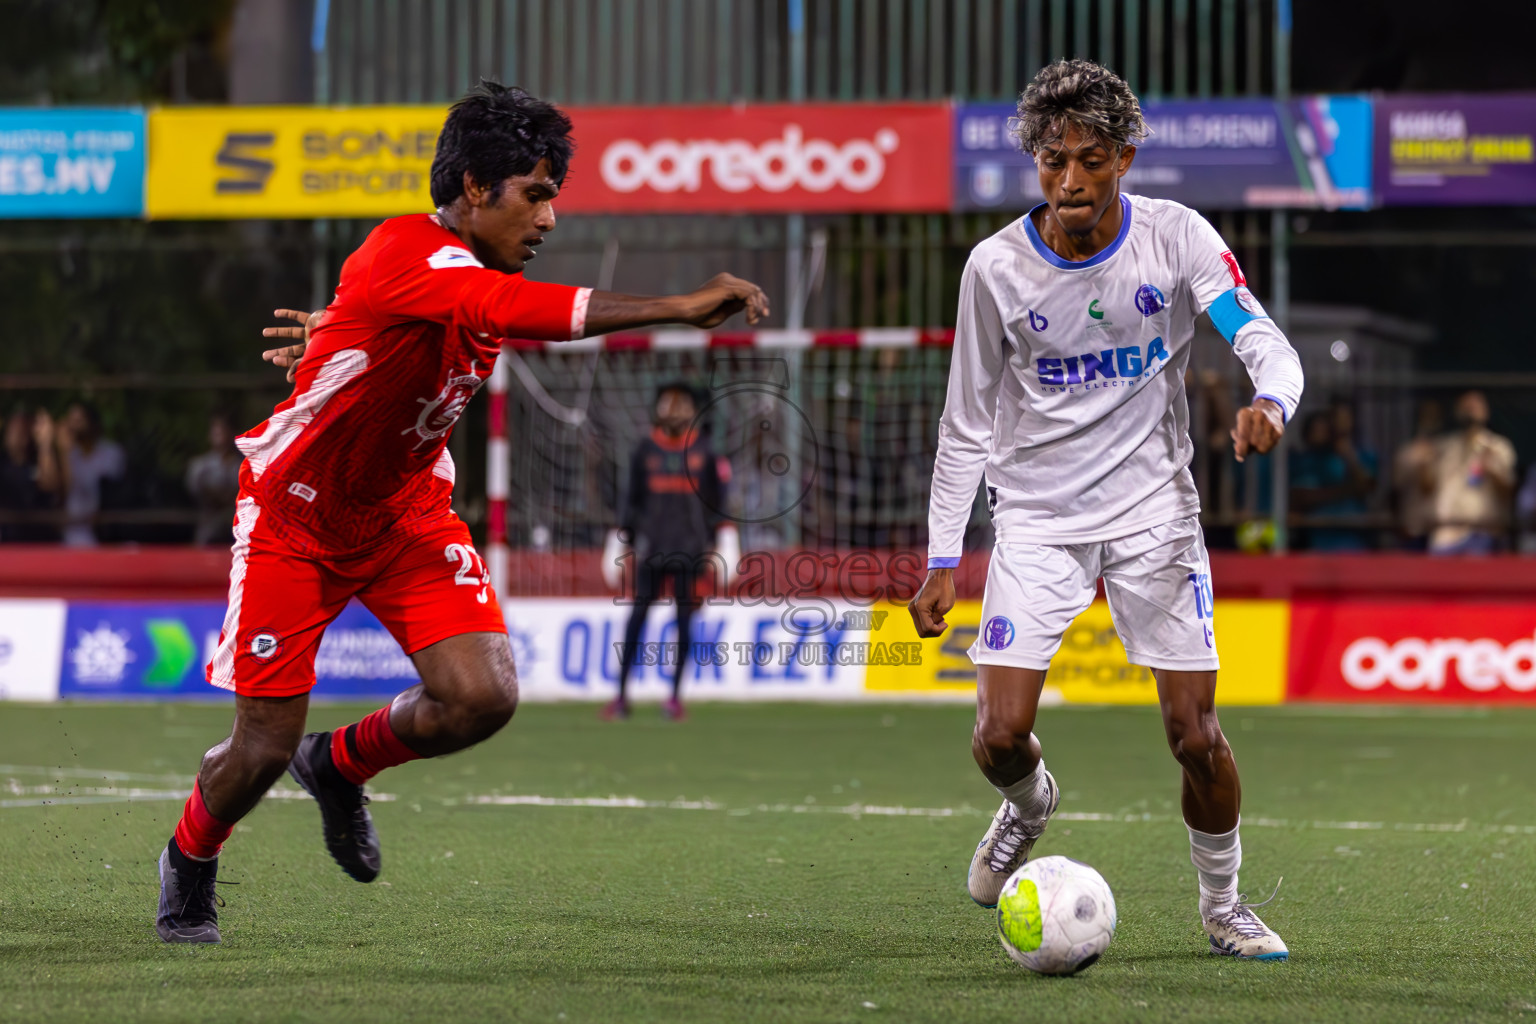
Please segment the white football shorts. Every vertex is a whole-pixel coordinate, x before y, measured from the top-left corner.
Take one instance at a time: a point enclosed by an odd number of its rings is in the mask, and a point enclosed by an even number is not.
[[[1113,622],[1132,664],[1183,672],[1218,669],[1209,563],[1198,518],[1192,516],[1111,541],[1061,546],[998,542],[993,549],[983,600],[980,631],[968,653],[975,664],[1005,665],[1045,670],[1060,647],[1065,630],[1095,599],[1098,579],[1103,579]]]

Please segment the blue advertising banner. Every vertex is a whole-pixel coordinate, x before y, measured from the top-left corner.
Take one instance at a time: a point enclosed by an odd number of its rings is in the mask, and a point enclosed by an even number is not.
[[[168,604],[116,602],[69,602],[65,624],[64,649],[58,696],[65,698],[113,698],[228,699],[231,693],[206,683],[204,669],[216,650],[226,606],[221,602],[195,602]],[[354,602],[326,629],[316,657],[316,698],[390,697],[420,680],[412,662],[375,617]]]
[[[1372,107],[1369,97],[1319,96],[1283,103],[1261,98],[1165,101],[1147,101],[1142,109],[1152,133],[1138,148],[1132,166],[1121,183],[1126,192],[1179,201],[1203,209],[1278,208],[1366,209],[1371,203]],[[1007,103],[963,105],[955,118],[954,161],[956,208],[961,210],[1026,209],[1042,201],[1033,159],[1020,152],[1008,128],[1016,107]]]
[[[141,217],[144,207],[145,117],[142,111],[121,109],[0,109],[0,218]]]

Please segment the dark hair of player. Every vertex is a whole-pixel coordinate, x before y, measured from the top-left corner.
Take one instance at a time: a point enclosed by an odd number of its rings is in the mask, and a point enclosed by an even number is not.
[[[435,207],[446,207],[462,195],[465,172],[478,184],[492,187],[495,197],[506,178],[530,174],[541,160],[548,158],[553,179],[560,184],[566,176],[573,149],[571,121],[559,108],[516,87],[507,87],[490,80],[484,80],[451,107],[440,134],[430,172],[430,194]]]
[[[1034,155],[1042,147],[1063,138],[1069,126],[1074,126],[1113,153],[1140,142],[1149,133],[1138,100],[1124,80],[1099,64],[1083,59],[1057,60],[1042,69],[1019,98],[1016,117],[1011,124],[1012,133],[1023,152]]]

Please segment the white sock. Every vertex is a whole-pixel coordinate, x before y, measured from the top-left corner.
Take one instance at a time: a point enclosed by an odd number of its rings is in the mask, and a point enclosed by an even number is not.
[[[1034,771],[1017,782],[1005,787],[996,787],[998,792],[1011,803],[1016,813],[1025,821],[1035,821],[1045,817],[1049,809],[1049,786],[1046,781],[1046,774],[1043,758]]]
[[[1238,827],[1234,827],[1231,831],[1217,835],[1202,832],[1186,825],[1191,842],[1191,861],[1197,870],[1200,911],[1204,919],[1235,904],[1238,898],[1237,889],[1238,870],[1241,863],[1241,847]]]

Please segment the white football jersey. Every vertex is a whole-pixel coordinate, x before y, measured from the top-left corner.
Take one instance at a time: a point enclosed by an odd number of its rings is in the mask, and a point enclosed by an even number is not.
[[[1251,294],[1231,249],[1199,213],[1172,201],[1122,195],[1122,227],[1112,243],[1087,261],[1069,262],[1049,249],[1027,215],[975,246],[963,275],[945,410],[941,419],[930,506],[930,568],[957,565],[973,499],[984,472],[997,540],[1066,545],[1116,539],[1195,514],[1200,500],[1188,468],[1192,455],[1184,381],[1197,316],[1207,311],[1245,365],[1259,395],[1276,401],[1289,421],[1302,395],[1303,377],[1297,354]]]

